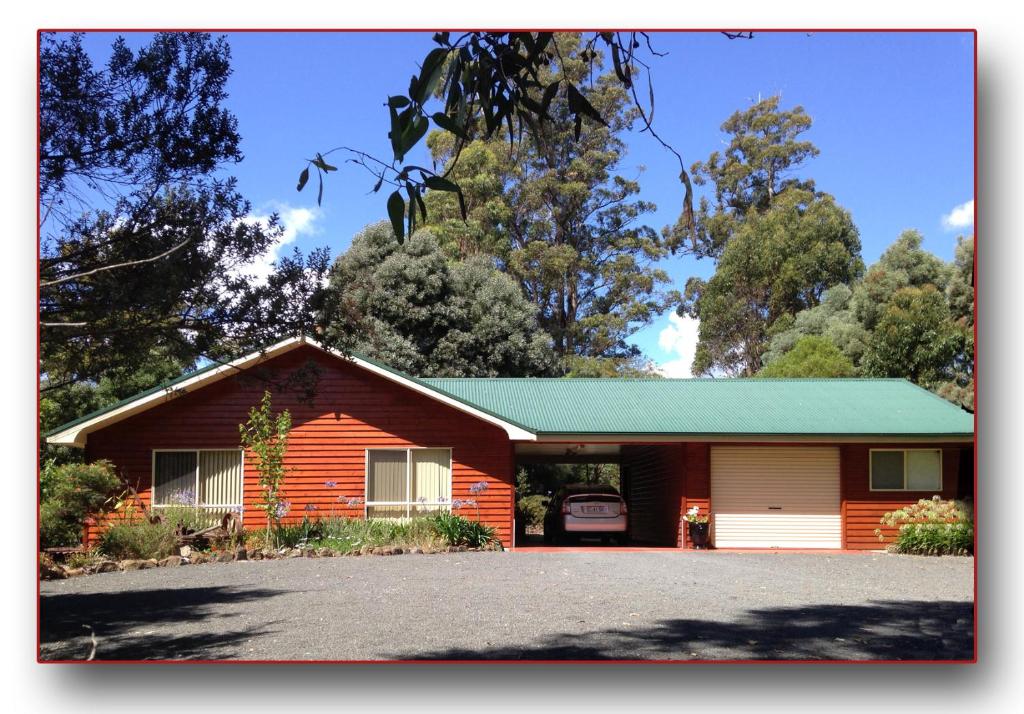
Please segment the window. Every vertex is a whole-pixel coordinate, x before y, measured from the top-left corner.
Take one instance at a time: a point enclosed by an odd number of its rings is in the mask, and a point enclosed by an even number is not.
[[[190,505],[214,511],[242,510],[243,451],[237,449],[231,450],[169,450],[153,451],[153,481],[152,504],[156,508],[172,505]]]
[[[889,449],[885,450],[870,450],[870,490],[875,491],[926,491],[939,492],[942,488],[941,450],[936,449]]]
[[[449,507],[451,495],[451,449],[380,449],[367,451],[366,512],[368,518],[404,518],[438,511]]]

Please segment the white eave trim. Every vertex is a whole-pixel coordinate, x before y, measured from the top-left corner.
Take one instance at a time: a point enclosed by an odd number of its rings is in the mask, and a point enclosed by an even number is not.
[[[304,337],[291,337],[263,350],[255,352],[145,396],[47,437],[47,443],[81,448],[85,446],[88,434],[96,430],[113,424],[220,380],[306,344],[351,363],[383,378],[503,429],[512,440],[533,441],[537,439],[534,433],[433,390],[424,385],[359,358],[325,347],[317,341]]]

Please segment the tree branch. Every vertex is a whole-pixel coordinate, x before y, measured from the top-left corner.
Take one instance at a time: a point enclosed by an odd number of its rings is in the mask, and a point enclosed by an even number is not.
[[[191,237],[187,239],[166,251],[158,255],[148,258],[133,261],[129,261],[107,266],[104,266],[80,273],[70,275],[50,281],[44,281],[40,282],[40,287],[50,287],[65,282],[90,276],[98,273],[125,267],[134,266],[154,262],[168,256],[182,248],[192,241]]]

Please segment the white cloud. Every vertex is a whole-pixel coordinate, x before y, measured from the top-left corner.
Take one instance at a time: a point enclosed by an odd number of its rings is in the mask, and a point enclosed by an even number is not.
[[[317,210],[303,207],[292,207],[285,204],[278,204],[273,207],[278,214],[283,231],[280,240],[250,264],[240,267],[234,272],[253,276],[257,283],[264,283],[273,271],[274,264],[286,246],[292,243],[301,235],[317,233],[318,229],[315,223],[321,214]],[[257,215],[244,218],[247,223],[267,226],[270,215]]]
[[[952,211],[942,217],[942,221],[943,227],[947,230],[955,230],[973,226],[974,220],[974,201],[973,199],[955,207]]]
[[[672,355],[676,358],[658,364],[658,370],[664,377],[681,378],[691,377],[691,365],[693,361],[698,340],[699,319],[688,316],[681,316],[673,312],[669,316],[669,324],[659,332],[658,345],[663,351]]]

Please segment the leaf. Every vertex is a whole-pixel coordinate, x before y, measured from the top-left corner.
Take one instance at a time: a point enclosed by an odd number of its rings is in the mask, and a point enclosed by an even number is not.
[[[450,33],[448,31],[435,33],[432,40],[438,44],[450,46]]]
[[[381,176],[374,186],[372,190],[373,193],[378,193],[381,188],[384,180],[384,176]]]
[[[400,140],[400,154],[397,160],[402,160],[407,152],[418,143],[426,133],[429,127],[429,121],[422,114],[418,114],[413,117],[403,133]]]
[[[410,100],[406,96],[397,95],[395,96],[389,96],[387,104],[391,109],[400,109],[410,104]]]
[[[399,243],[403,242],[405,233],[404,232],[405,202],[398,189],[389,196],[387,203],[387,209],[393,230]]]
[[[461,189],[454,182],[439,176],[430,176],[425,177],[424,184],[429,188],[433,190],[458,193]]]
[[[319,207],[322,203],[323,191],[323,184],[322,173],[318,172],[319,185],[318,196],[317,201]]]
[[[411,80],[409,97],[419,104],[423,104],[431,95],[436,88],[446,58],[448,54],[448,50],[444,48],[435,48],[428,54],[424,60],[419,77],[415,77]]]
[[[432,115],[433,121],[442,129],[464,140],[468,140],[468,135],[463,127],[454,119],[441,112],[438,112]]]
[[[308,181],[309,177],[309,169],[308,164],[300,174],[297,186],[297,191],[301,192]]]
[[[600,114],[590,103],[586,98],[571,82],[568,86],[567,95],[570,111],[578,116],[584,115],[606,126],[608,125]]]
[[[317,153],[316,156],[312,163],[320,169],[326,172],[337,171],[337,167],[329,164],[325,161],[320,153]]]

